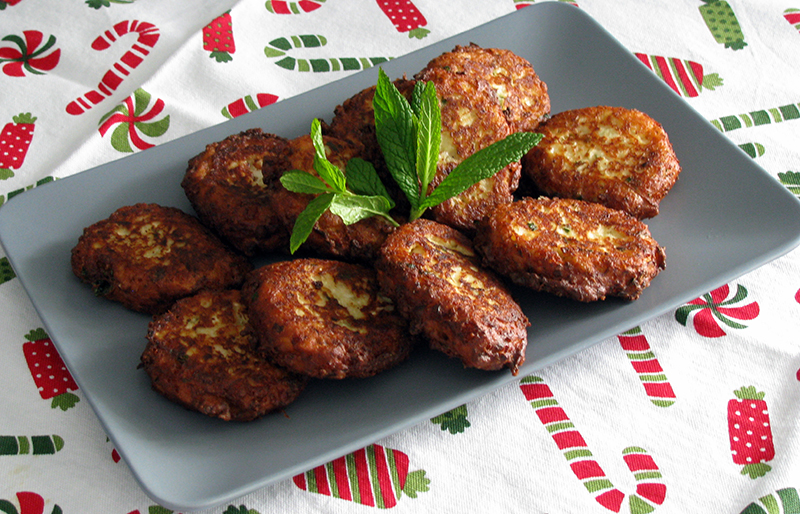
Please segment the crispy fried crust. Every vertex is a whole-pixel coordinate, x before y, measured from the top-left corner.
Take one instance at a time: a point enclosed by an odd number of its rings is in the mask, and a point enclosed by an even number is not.
[[[234,247],[248,256],[284,248],[288,243],[289,233],[279,221],[266,198],[267,192],[262,172],[279,174],[285,171],[288,140],[272,134],[263,133],[260,129],[251,129],[208,145],[204,151],[190,160],[182,184],[186,195],[200,219]]]
[[[484,263],[510,279],[517,284],[586,302],[604,299],[608,296],[617,296],[630,300],[636,300],[655,276],[665,268],[665,252],[652,237],[647,226],[629,214],[597,204],[573,199],[551,199],[542,197],[537,199],[527,198],[499,208],[481,224],[475,239],[476,249],[483,255]]]
[[[471,80],[480,81],[482,88],[490,87],[494,101],[504,114],[512,132],[535,131],[538,126],[550,113],[550,102],[547,86],[536,73],[530,62],[507,49],[483,48],[475,44],[464,46],[458,46],[452,51],[438,56],[428,63],[426,70],[439,68]],[[425,75],[424,70],[419,76]]]
[[[377,215],[347,226],[339,216],[327,211],[318,220],[308,238],[301,248],[320,256],[337,257],[349,260],[368,261],[374,260],[377,250],[394,227],[388,220]],[[269,200],[273,209],[277,213],[284,227],[291,232],[298,217],[315,195],[290,192],[284,188],[276,176],[269,182]],[[305,171],[318,176],[312,165],[315,152],[310,136],[306,135],[290,140],[288,153],[289,168]],[[323,139],[328,160],[343,170],[350,159],[359,155],[360,148],[349,142],[326,136]]]
[[[439,162],[431,187],[436,187],[460,163],[469,156],[516,131],[537,125],[540,119],[549,112],[549,99],[544,85],[525,61],[507,50],[485,49],[473,44],[465,47],[460,46],[433,59],[425,68],[415,75],[416,80],[433,82],[440,100],[443,126]],[[521,165],[516,161],[491,177],[476,184],[461,194],[431,209],[431,217],[437,221],[469,233],[474,231],[476,223],[498,205],[511,202],[521,176]],[[529,111],[520,109],[527,102],[533,105]]]
[[[307,378],[287,371],[269,362],[255,352],[255,339],[248,331],[248,316],[238,289],[218,292],[205,291],[179,301],[167,312],[154,318],[149,325],[147,335],[148,342],[141,357],[141,365],[150,377],[153,389],[172,401],[198,412],[225,420],[248,421],[285,407],[297,398],[306,385]]]
[[[480,268],[470,240],[460,232],[430,220],[420,219],[404,225],[388,237],[376,265],[382,290],[395,301],[401,314],[408,319],[412,333],[422,333],[429,341],[431,347],[459,360],[466,366],[485,370],[496,370],[508,367],[515,375],[525,358],[528,320],[501,281],[490,271]]]
[[[227,247],[195,218],[176,208],[141,203],[120,208],[105,219],[85,228],[71,255],[72,270],[79,279],[93,288],[96,294],[121,303],[130,309],[153,314],[162,312],[180,298],[191,295],[203,289],[224,289],[238,286],[252,267],[247,260]]]
[[[409,356],[414,342],[404,319],[397,313],[391,300],[380,293],[374,270],[361,265],[320,259],[299,259],[268,265],[251,272],[243,287],[243,297],[249,308],[252,324],[259,342],[259,350],[275,362],[295,372],[318,378],[369,377],[397,365]]]
[[[665,131],[656,121],[640,111],[617,107],[595,106],[557,113],[536,129],[544,135],[543,140],[522,159],[523,171],[545,195],[582,199],[599,203],[625,211],[641,219],[656,216],[659,211],[659,203],[673,186],[682,170]]]

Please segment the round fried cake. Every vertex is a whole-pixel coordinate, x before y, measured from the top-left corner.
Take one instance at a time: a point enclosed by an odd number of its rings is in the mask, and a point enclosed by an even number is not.
[[[327,210],[320,217],[301,249],[319,256],[331,257],[368,262],[374,260],[377,250],[394,227],[389,221],[379,216],[370,217],[349,225],[345,224],[341,218]],[[291,233],[297,218],[316,195],[292,192],[284,188],[276,176],[268,185],[270,203],[286,230]],[[290,141],[287,153],[288,161],[288,169],[305,171],[318,176],[313,167],[315,151],[310,135],[304,135]],[[353,143],[324,135],[323,140],[328,160],[340,169],[344,171],[349,160],[360,155],[361,148]]]
[[[489,87],[493,93],[494,101],[504,114],[512,132],[535,131],[538,126],[550,113],[550,101],[547,86],[536,73],[530,62],[507,49],[491,48],[484,48],[474,43],[466,46],[456,46],[454,50],[443,54],[430,61],[425,69],[416,76],[421,79],[427,71],[439,68],[463,77],[480,82],[485,87]]]
[[[474,45],[460,46],[433,59],[425,68],[415,75],[415,80],[434,83],[441,105],[442,130],[439,163],[430,187],[435,187],[459,164],[469,156],[515,132],[538,125],[540,119],[549,112],[549,99],[546,88],[526,61],[505,50],[487,49]],[[491,177],[479,182],[460,194],[431,209],[431,217],[437,221],[469,233],[473,232],[477,222],[499,205],[511,202],[519,183],[522,165],[514,161]],[[521,108],[527,103],[532,105],[529,110]]]
[[[481,223],[475,238],[475,247],[483,256],[485,264],[520,285],[585,302],[602,300],[609,296],[617,296],[629,300],[637,299],[653,278],[665,268],[665,252],[651,236],[647,225],[627,213],[598,204],[578,200],[541,197],[537,199],[526,198],[498,208],[493,214]]]
[[[283,409],[297,398],[307,383],[307,378],[290,372],[273,364],[255,352],[255,337],[249,331],[248,316],[239,289],[215,292],[205,291],[178,301],[165,313],[154,318],[149,325],[147,335],[148,342],[141,356],[141,365],[150,378],[153,389],[168,399],[194,411],[225,420],[246,421],[256,419],[272,411]]]
[[[289,233],[281,223],[266,198],[268,193],[265,187],[263,173],[280,175],[285,169],[288,140],[256,129],[250,129],[206,146],[204,151],[190,160],[181,184],[186,195],[200,219],[229,243],[243,253],[249,255],[283,249],[288,243]]]
[[[490,271],[479,266],[479,258],[473,250],[471,241],[457,230],[430,220],[419,219],[402,226],[388,237],[376,265],[382,290],[395,301],[401,314],[408,320],[412,333],[421,333],[427,338],[431,347],[453,357],[460,359],[464,366],[486,370],[510,369],[515,376],[525,358],[528,320],[503,283]]]
[[[335,379],[368,377],[394,367],[409,356],[414,343],[404,319],[397,313],[391,300],[380,293],[374,270],[361,265],[321,259],[297,259],[268,265],[251,272],[243,287],[243,297],[249,308],[251,323],[259,342],[259,350],[272,360],[292,371],[313,377]]]
[[[545,195],[580,199],[600,203],[612,208],[623,210],[641,219],[656,216],[659,211],[659,203],[676,182],[681,170],[678,160],[666,133],[660,124],[641,111],[618,107],[595,106],[557,113],[538,127],[537,131],[543,134],[543,140],[522,158],[523,171]]]
[[[252,266],[244,257],[230,249],[195,218],[176,208],[140,203],[118,209],[107,218],[85,228],[71,254],[71,269],[79,279],[92,287],[96,295],[118,302],[133,310],[153,314],[163,312],[177,300],[205,289],[225,289],[239,286]]]

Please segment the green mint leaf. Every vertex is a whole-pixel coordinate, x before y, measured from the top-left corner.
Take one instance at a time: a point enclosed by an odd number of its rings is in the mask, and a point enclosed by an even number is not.
[[[333,193],[325,193],[313,199],[300,214],[296,220],[290,238],[290,253],[294,254],[299,247],[306,241],[317,221],[330,206],[336,195]]]
[[[297,170],[291,170],[284,173],[280,178],[281,184],[288,190],[295,193],[314,194],[318,194],[328,192],[332,192],[331,188],[319,178],[305,171]]]
[[[417,100],[419,104],[418,119],[416,168],[421,191],[424,196],[427,192],[428,186],[436,173],[440,147],[442,126],[439,102],[433,82],[428,82]]]
[[[347,226],[372,216],[378,215],[388,217],[388,212],[391,208],[391,204],[388,199],[382,196],[367,196],[345,195],[336,194],[329,208],[332,213],[340,217]]]
[[[512,134],[473,154],[459,164],[420,205],[421,209],[435,206],[461,193],[479,181],[490,177],[509,164],[519,160],[543,138],[542,134],[527,132],[521,132]]]
[[[413,113],[417,116],[419,116],[421,107],[421,99],[427,85],[421,82],[416,82],[413,89],[412,94],[412,98],[410,103]]]
[[[313,166],[322,180],[329,184],[334,191],[342,193],[345,191],[345,177],[340,169],[328,161],[319,120],[315,118],[312,122],[310,134],[315,151],[314,162]]]
[[[381,196],[385,197],[394,205],[387,190],[381,180],[374,167],[371,163],[360,158],[353,158],[347,162],[345,172],[348,189],[352,192],[359,195],[374,196]]]
[[[413,209],[420,203],[420,191],[418,179],[416,172],[416,134],[417,130],[415,117],[407,100],[397,89],[382,69],[379,69],[379,76],[373,101],[373,105],[377,139],[380,146],[390,173],[408,199]]]

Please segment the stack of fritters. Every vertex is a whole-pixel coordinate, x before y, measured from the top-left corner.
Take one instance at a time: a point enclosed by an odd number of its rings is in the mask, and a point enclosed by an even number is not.
[[[681,171],[663,128],[640,111],[601,106],[552,115],[547,88],[527,61],[506,50],[458,46],[431,61],[411,79],[395,80],[400,93],[410,99],[416,80],[434,83],[442,111],[441,149],[433,188],[467,157],[516,131],[542,131],[544,140],[523,158],[426,213],[429,218],[406,223],[402,215],[394,215],[400,229],[378,215],[348,225],[330,211],[322,214],[302,248],[305,257],[255,268],[243,256],[286,252],[293,225],[315,195],[290,192],[279,181],[289,169],[313,173],[315,149],[308,134],[289,140],[254,128],[211,144],[189,162],[182,186],[200,221],[174,208],[140,204],[121,209],[85,230],[72,254],[73,272],[99,294],[135,310],[153,313],[141,362],[157,392],[187,408],[227,420],[248,420],[285,407],[298,396],[309,379],[364,378],[388,370],[407,359],[418,339],[471,368],[517,372],[525,359],[529,321],[511,295],[503,277],[519,285],[587,302],[615,296],[634,301],[664,267],[664,252],[639,219],[657,215],[659,204]],[[373,86],[354,95],[336,108],[330,125],[322,124],[327,159],[345,172],[348,160],[358,156],[372,162],[401,209],[407,205],[386,166],[374,133]],[[558,198],[514,199],[522,169],[540,191]]]

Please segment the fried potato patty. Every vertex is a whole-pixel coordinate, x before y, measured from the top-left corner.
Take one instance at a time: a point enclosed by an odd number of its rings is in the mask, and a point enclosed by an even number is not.
[[[289,143],[287,139],[256,129],[250,129],[206,146],[204,151],[190,160],[181,184],[186,195],[201,221],[242,253],[251,256],[261,252],[270,252],[288,245],[289,233],[281,223],[266,198],[268,193],[265,187],[262,168],[269,173],[282,173],[285,169],[286,153]]]
[[[640,111],[618,107],[596,106],[561,112],[554,115],[536,129],[544,135],[543,140],[522,159],[523,171],[545,195],[582,199],[603,204],[612,208],[623,210],[641,219],[656,216],[659,211],[659,203],[675,183],[681,170],[679,163],[666,133],[659,123]]]
[[[318,259],[297,259],[264,266],[251,273],[243,286],[243,297],[249,308],[251,324],[257,335],[260,351],[273,361],[295,372],[318,378],[336,379],[369,377],[393,367],[406,359],[412,350],[414,339],[408,331],[406,321],[396,312],[394,303],[380,292],[374,270],[363,265]]]
[[[409,322],[412,333],[421,333],[427,338],[431,347],[463,362],[464,366],[486,370],[499,370],[507,366],[515,375],[525,358],[528,320],[503,283],[492,272],[479,267],[479,258],[473,250],[471,241],[457,230],[430,220],[419,219],[402,226],[387,238],[376,265],[382,290],[394,300],[400,312]]]
[[[535,131],[539,124],[549,115],[551,108],[547,86],[536,73],[530,62],[507,49],[483,48],[473,43],[467,46],[458,46],[451,52],[444,53],[430,61],[426,67],[426,71],[439,68],[472,80],[480,81],[483,87],[488,86],[493,93],[494,101],[502,111],[510,127],[512,132]],[[424,71],[417,76],[424,76]]]
[[[133,310],[153,314],[163,312],[177,300],[205,289],[224,289],[238,286],[252,266],[245,258],[230,249],[195,218],[176,208],[140,203],[118,209],[107,218],[85,228],[71,254],[72,271],[80,280],[92,287],[96,295],[118,302]]]
[[[500,207],[480,225],[475,240],[476,249],[483,255],[484,263],[517,284],[586,302],[604,299],[608,296],[617,296],[630,300],[636,300],[655,276],[665,268],[665,252],[652,237],[647,226],[636,218],[622,211],[611,209],[602,205],[578,200],[541,197],[537,199],[527,198]]]
[[[150,377],[153,389],[168,399],[194,411],[225,420],[248,421],[285,407],[297,398],[307,383],[307,378],[276,366],[256,353],[254,336],[249,332],[247,312],[238,289],[213,292],[205,291],[178,301],[166,313],[154,317],[148,327],[147,338],[148,342],[141,356],[141,365]]]
[[[416,80],[434,83],[441,105],[442,130],[440,152],[436,175],[431,183],[431,188],[435,187],[459,164],[469,156],[525,126],[538,125],[538,120],[549,112],[549,99],[544,85],[525,61],[506,50],[486,49],[474,45],[460,46],[435,58],[422,70],[415,75]],[[521,174],[520,162],[513,162],[493,176],[477,183],[459,195],[431,209],[431,216],[434,220],[469,233],[473,232],[477,222],[499,205],[512,202]],[[534,105],[530,111],[523,111],[520,107],[526,103]]]
[[[322,214],[308,238],[301,248],[321,256],[342,258],[347,260],[370,261],[374,260],[378,249],[394,227],[388,220],[377,215],[347,226],[342,219],[328,210]],[[282,224],[291,232],[298,217],[316,195],[291,192],[283,186],[275,175],[269,185],[269,200],[274,211],[278,214]],[[318,176],[313,167],[315,151],[310,135],[305,135],[289,141],[288,158],[288,169],[302,170]],[[349,142],[330,137],[324,135],[323,139],[328,160],[344,171],[348,160],[359,156],[360,148]]]

